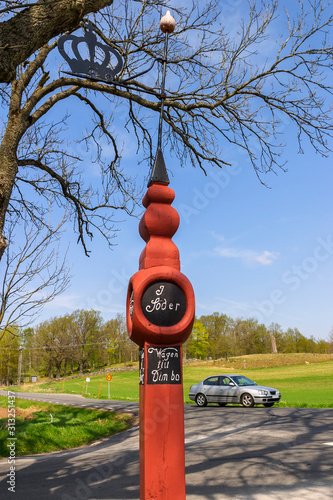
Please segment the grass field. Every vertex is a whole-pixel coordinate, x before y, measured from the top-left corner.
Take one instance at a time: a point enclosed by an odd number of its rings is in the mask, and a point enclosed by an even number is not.
[[[241,373],[254,380],[259,384],[278,388],[283,395],[279,406],[298,407],[328,407],[333,408],[333,364],[332,355],[300,354],[282,355],[257,355],[243,356],[227,363],[223,360],[215,362],[211,361],[205,362],[185,363],[183,372],[184,398],[185,403],[189,403],[188,392],[191,385],[197,383],[207,376],[221,373]],[[84,386],[85,377],[57,382],[52,382],[26,387],[25,390],[31,392],[63,392],[73,394],[79,394],[91,398],[97,398],[99,391],[101,399],[108,399],[108,385],[105,374],[89,375],[91,382]],[[110,384],[110,399],[133,401],[139,401],[138,370],[118,371],[112,372],[112,380]]]
[[[16,452],[17,456],[43,453],[52,451],[69,449],[83,445],[95,440],[120,432],[128,428],[132,416],[110,412],[68,407],[37,402],[33,402],[20,399],[15,399],[15,422]],[[8,436],[7,423],[7,410],[8,402],[6,397],[0,396],[0,457],[8,457],[7,440]]]
[[[287,366],[280,366],[268,368],[263,368],[240,370],[241,373],[260,384],[270,386],[279,389],[282,395],[281,402],[276,406],[299,407],[326,407],[333,408],[333,362],[325,362],[318,364]],[[211,367],[184,367],[184,385],[185,401],[189,403],[188,396],[188,390],[190,385],[198,382],[207,376],[226,372],[217,367],[214,372]]]

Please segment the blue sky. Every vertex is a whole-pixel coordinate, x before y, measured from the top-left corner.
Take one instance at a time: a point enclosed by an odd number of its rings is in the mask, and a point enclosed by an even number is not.
[[[279,323],[284,329],[297,327],[304,335],[327,339],[333,324],[332,310],[333,294],[333,234],[332,227],[333,213],[331,192],[332,178],[331,158],[323,158],[307,149],[299,156],[292,142],[285,151],[289,171],[267,175],[263,178],[270,188],[264,187],[258,180],[246,157],[230,149],[230,156],[233,166],[222,171],[210,170],[207,177],[199,170],[188,165],[183,168],[165,150],[165,156],[170,178],[170,186],[175,190],[176,196],[173,206],[178,210],[181,218],[180,226],[174,240],[180,250],[182,271],[191,281],[195,291],[197,316],[209,314],[216,311],[235,317],[254,317],[268,326],[273,322]],[[113,318],[119,312],[124,312],[128,278],[138,270],[138,258],[145,244],[138,234],[138,219],[128,218],[118,225],[119,231],[112,251],[108,250],[104,241],[96,240],[90,245],[92,253],[90,258],[84,257],[82,250],[72,240],[68,257],[73,264],[73,277],[71,289],[44,308],[44,317],[66,313],[76,308],[94,308],[101,311],[105,319]],[[135,154],[126,159],[129,169],[136,165]],[[144,165],[138,168],[144,175]]]
[[[297,327],[304,335],[327,339],[333,324],[333,253],[332,158],[325,158],[313,152],[308,145],[304,144],[304,154],[298,154],[295,131],[290,122],[284,120],[281,126],[286,138],[284,157],[288,171],[264,176],[263,180],[269,188],[260,183],[246,156],[237,148],[229,147],[223,153],[233,166],[223,170],[209,169],[207,178],[203,172],[187,164],[184,168],[164,149],[166,164],[169,170],[170,186],[175,190],[176,196],[173,206],[178,210],[181,219],[180,226],[174,240],[180,250],[182,271],[192,282],[196,297],[196,316],[211,314],[216,311],[235,317],[253,317],[268,326],[273,322],[279,323],[284,329]],[[110,252],[103,241],[95,240],[91,245],[91,258],[84,257],[82,250],[71,242],[69,258],[73,265],[72,287],[45,308],[43,317],[65,313],[77,308],[94,308],[101,311],[105,319],[113,318],[119,312],[124,312],[128,279],[138,270],[138,258],[145,245],[138,233],[138,219],[128,218],[117,226],[120,230],[115,241],[116,245]],[[138,173],[138,182],[142,182],[148,171],[148,166],[139,165],[133,137],[120,131],[125,143],[124,168]],[[248,4],[243,0],[229,1],[224,2],[221,14],[230,31],[235,30],[243,9]],[[271,28],[272,39],[261,47],[262,58],[269,55],[274,40],[278,39],[281,27],[280,21]]]
[[[261,184],[247,158],[237,148],[229,147],[223,152],[232,165],[222,170],[210,168],[207,175],[188,164],[181,168],[179,162],[163,148],[170,179],[170,187],[175,190],[176,196],[173,206],[179,211],[181,222],[174,240],[180,251],[182,271],[192,282],[196,297],[196,313],[198,317],[216,312],[227,314],[233,317],[254,318],[268,326],[275,321],[284,329],[297,327],[303,335],[327,339],[333,324],[333,253],[332,158],[323,158],[305,145],[303,155],[298,154],[294,128],[287,120],[282,125],[287,142],[284,157],[288,171],[268,174],[262,178],[269,188]],[[71,312],[78,308],[92,308],[100,310],[105,320],[124,312],[128,280],[138,269],[139,256],[145,244],[138,234],[139,218],[119,216],[118,231],[113,250],[109,250],[104,240],[97,237],[89,245],[91,257],[87,258],[69,229],[62,240],[64,249],[70,243],[68,259],[72,266],[72,287],[45,307],[39,321]],[[138,174],[138,183],[142,183],[148,172],[148,165],[139,164],[133,137],[119,127],[119,132],[124,142],[123,169]],[[224,13],[231,28],[240,16],[244,0],[226,0]],[[66,103],[78,130],[82,124],[83,117],[73,103]],[[84,175],[97,175],[93,167]]]

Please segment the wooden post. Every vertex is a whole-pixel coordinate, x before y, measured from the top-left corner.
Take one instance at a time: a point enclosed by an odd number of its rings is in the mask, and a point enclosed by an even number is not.
[[[182,345],[191,333],[195,310],[195,302],[193,288],[189,281],[180,271],[180,263],[178,249],[171,239],[177,230],[179,223],[178,212],[170,206],[174,198],[174,191],[167,187],[167,183],[152,182],[143,200],[146,211],[140,222],[139,231],[146,244],[140,258],[139,270],[130,280],[127,297],[127,325],[130,338],[140,346],[140,500],[182,500],[186,499],[185,486],[184,414],[182,370]]]
[[[98,394],[98,398],[99,400],[101,390],[102,382],[101,380]]]

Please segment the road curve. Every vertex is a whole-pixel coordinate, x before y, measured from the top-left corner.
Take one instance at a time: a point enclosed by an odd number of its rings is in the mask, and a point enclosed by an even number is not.
[[[201,409],[194,405],[185,405],[186,465],[187,500],[222,500],[226,499],[249,500],[321,500],[331,499],[333,488],[333,409],[253,408],[209,406]],[[16,485],[15,500],[103,500],[139,499],[139,468],[138,427],[87,446],[67,451],[35,456],[18,458],[16,462]],[[107,409],[134,413],[138,413],[138,403],[90,399],[66,394],[40,394],[16,393],[17,397],[68,405]],[[1,459],[0,464],[0,498],[9,498],[7,479],[9,467],[7,459]],[[168,415],[161,400],[157,405],[154,416],[156,425]]]

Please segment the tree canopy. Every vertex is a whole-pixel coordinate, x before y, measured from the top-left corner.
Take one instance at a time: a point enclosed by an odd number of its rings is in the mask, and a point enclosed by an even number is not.
[[[100,231],[110,243],[114,234],[115,212],[132,213],[141,187],[122,167],[124,133],[136,139],[137,159],[151,165],[155,156],[156,120],[161,104],[159,97],[160,75],[156,64],[143,78],[130,78],[163,57],[163,35],[157,26],[166,2],[154,0],[131,1],[81,0],[70,2],[63,0],[40,0],[36,2],[2,2],[0,29],[0,78],[5,120],[0,149],[0,257],[6,246],[6,222],[14,215],[21,214],[50,224],[45,216],[51,203],[67,212],[85,252],[89,252],[87,241]],[[191,1],[176,6],[173,13],[178,25],[169,38],[167,90],[163,118],[165,125],[165,145],[182,163],[189,162],[205,171],[210,167],[228,169],[229,162],[224,153],[227,146],[241,149],[247,155],[261,182],[265,183],[264,173],[285,168],[284,147],[286,138],[283,124],[288,120],[301,152],[305,140],[319,153],[325,155],[330,151],[332,133],[331,96],[332,47],[329,37],[333,19],[331,1],[300,0],[288,10],[277,0],[267,2],[251,1],[242,3],[243,19],[224,19],[225,3],[219,0],[201,2]],[[124,64],[118,80],[130,79],[127,87],[68,76],[56,50],[60,34],[80,29],[88,14],[101,41],[121,53]],[[71,131],[66,125],[71,119],[60,106],[65,101],[82,106],[85,124],[81,139],[88,149],[95,153],[94,162],[100,166],[101,176],[93,183],[85,179],[87,157],[70,149]]]

